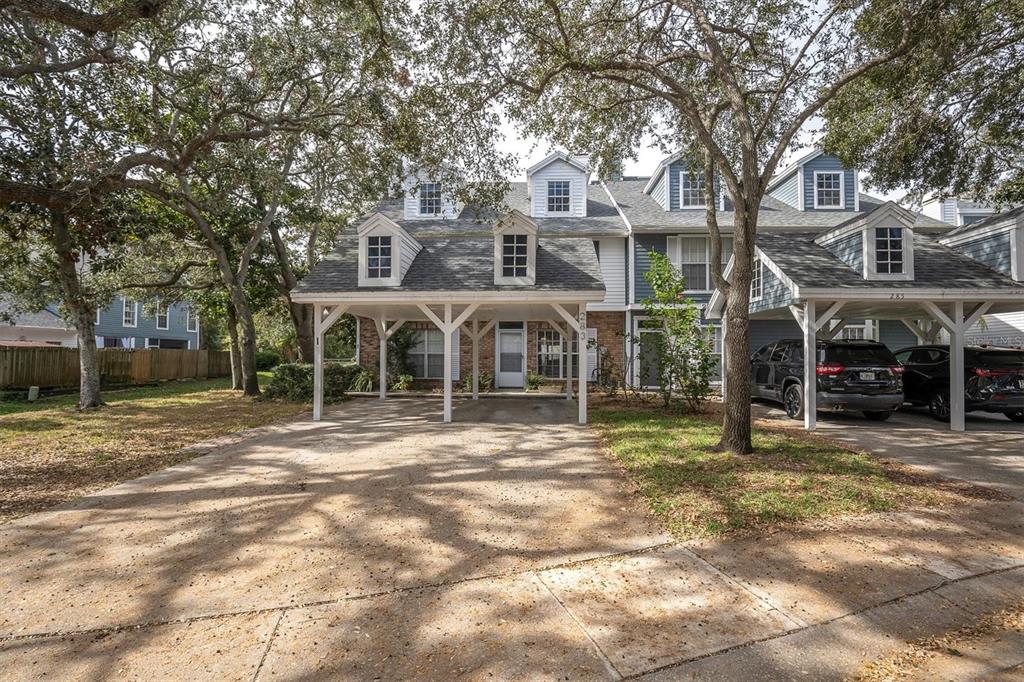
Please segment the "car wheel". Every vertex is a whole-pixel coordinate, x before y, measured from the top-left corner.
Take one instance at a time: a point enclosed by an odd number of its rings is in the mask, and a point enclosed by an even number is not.
[[[785,389],[783,397],[783,403],[786,414],[792,419],[798,419],[802,418],[803,406],[803,396],[801,386],[793,382]]]
[[[1024,423],[1024,410],[1020,411],[1010,412],[1005,413],[1006,417],[1012,421],[1019,423]]]
[[[931,416],[936,420],[945,422],[949,421],[951,412],[949,394],[948,392],[939,390],[932,394],[929,400],[928,406]]]
[[[865,411],[864,415],[868,420],[877,421],[884,421],[889,419],[894,414],[894,410],[884,410],[882,411]]]

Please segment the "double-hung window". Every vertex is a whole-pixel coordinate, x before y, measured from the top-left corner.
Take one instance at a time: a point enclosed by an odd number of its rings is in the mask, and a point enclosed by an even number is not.
[[[524,278],[528,276],[528,235],[524,234],[502,235],[502,276],[512,278]]]
[[[367,268],[366,275],[368,279],[391,278],[392,258],[392,245],[390,236],[369,236],[367,240]]]
[[[843,172],[814,172],[814,208],[844,208],[843,185]]]
[[[427,379],[443,378],[444,370],[444,337],[442,331],[435,329],[418,329],[413,331],[413,343],[408,352],[408,357],[413,369],[413,377]]]
[[[708,254],[708,240],[703,237],[682,237],[680,241],[680,270],[685,280],[685,290],[698,291],[707,290],[708,266],[709,261]]]
[[[159,301],[156,304],[156,329],[165,330],[169,329],[169,311],[167,306]]]
[[[680,205],[684,208],[701,208],[706,206],[705,191],[705,179],[703,173],[694,173],[684,172],[680,174]]]
[[[432,182],[425,182],[420,185],[419,190],[419,209],[420,215],[439,215],[442,211],[442,202],[441,187],[440,183]]]
[[[547,378],[554,379],[565,379],[567,359],[565,355],[566,345],[562,337],[557,331],[547,329],[537,331],[538,349],[537,367],[540,374]],[[578,367],[579,363],[578,350],[578,335],[572,334],[572,356],[573,378],[578,377]]]
[[[904,270],[903,243],[903,228],[893,227],[881,227],[875,229],[876,261],[876,272],[880,274],[902,274]]]
[[[553,180],[547,182],[547,211],[550,213],[566,213],[570,212],[570,181],[566,180]]]
[[[137,304],[135,301],[125,298],[123,301],[123,326],[132,328],[137,327]]]
[[[195,310],[192,306],[187,307],[186,328],[187,332],[198,332],[198,317]]]
[[[750,301],[759,301],[763,296],[763,264],[760,258],[756,258],[752,265],[752,275],[750,287]]]

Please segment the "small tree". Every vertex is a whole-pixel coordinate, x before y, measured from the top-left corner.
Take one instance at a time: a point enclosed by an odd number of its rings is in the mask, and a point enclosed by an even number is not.
[[[655,335],[654,340],[658,361],[659,392],[666,407],[671,405],[675,396],[679,396],[690,410],[698,411],[710,395],[710,378],[714,370],[713,343],[707,329],[700,324],[700,312],[692,299],[685,297],[685,277],[673,267],[666,255],[652,252],[650,256],[651,267],[644,277],[655,294],[643,301],[646,314],[661,324],[661,332]]]

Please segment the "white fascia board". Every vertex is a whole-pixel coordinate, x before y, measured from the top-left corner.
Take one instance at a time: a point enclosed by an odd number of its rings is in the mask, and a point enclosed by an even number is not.
[[[721,319],[721,308],[724,303],[725,298],[721,291],[716,288],[705,307],[705,317],[708,319]],[[723,277],[728,281],[730,280],[734,265],[735,255],[731,255],[726,267],[723,271]]]
[[[655,170],[651,177],[645,186],[643,191],[645,194],[649,194],[656,184],[656,182],[663,172],[667,172],[668,167],[674,162],[683,156],[683,152],[679,151],[661,160]],[[669,190],[666,186],[666,192]]]
[[[1017,221],[1007,221],[978,229],[979,230],[960,233],[952,236],[944,236],[937,239],[941,244],[949,246],[954,246],[1003,233],[1014,229],[1018,227]]]
[[[507,303],[588,302],[602,302],[607,292],[603,290],[550,291],[543,290],[537,291],[437,291],[415,292],[406,291],[354,292],[293,292],[292,299],[297,302],[308,303],[376,303],[400,305],[412,302],[445,303],[475,303],[486,302]]]
[[[774,189],[780,181],[786,178],[789,174],[805,165],[806,163],[823,154],[823,149],[817,148],[800,157],[781,170],[777,171],[766,187],[765,192],[767,193]]]
[[[527,169],[526,172],[528,177],[555,161],[560,160],[573,166],[583,172],[588,174],[591,172],[589,167],[577,158],[560,151],[555,151],[536,164]]]
[[[807,299],[862,300],[874,301],[881,300],[903,301],[952,300],[964,300],[975,301],[979,300],[1020,301],[1024,308],[1024,288],[1019,291],[1006,290],[1002,291],[989,288],[965,289],[915,289],[904,287],[895,287],[890,289],[875,288],[871,289],[833,288],[805,288],[797,298]]]
[[[756,245],[755,247],[755,254],[772,273],[789,288],[794,298],[800,298],[800,288],[789,276],[785,274],[779,266],[762,252]]]
[[[622,210],[612,193],[604,182],[600,181],[599,183],[606,193],[617,212],[620,218],[623,222],[626,228],[626,237],[630,236],[633,232],[633,228],[630,222]]]

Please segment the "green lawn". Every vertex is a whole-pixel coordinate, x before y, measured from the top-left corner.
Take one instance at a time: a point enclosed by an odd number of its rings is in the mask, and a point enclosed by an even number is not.
[[[34,403],[4,403],[0,421],[0,521],[33,512],[93,491],[191,459],[196,453],[182,453],[181,449],[193,443],[294,416],[307,409],[306,405],[254,400],[230,389],[230,379],[173,382],[104,393],[107,407],[81,412],[75,409],[76,395],[57,396]]]
[[[719,416],[671,415],[649,409],[596,409],[591,411],[591,423],[598,428],[612,452],[645,497],[651,511],[665,523],[674,536],[681,539],[719,535],[732,531],[761,529],[785,523],[852,514],[895,510],[915,506],[936,506],[955,503],[964,490],[950,483],[915,473],[899,465],[849,451],[818,437],[772,430],[754,429],[755,455],[740,457],[713,451],[721,432]]]

